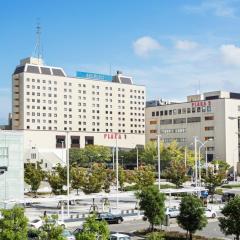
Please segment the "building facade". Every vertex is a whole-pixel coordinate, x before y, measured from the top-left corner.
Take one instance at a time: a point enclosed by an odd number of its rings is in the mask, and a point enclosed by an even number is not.
[[[23,155],[24,157],[23,148],[23,136],[20,132],[12,131],[0,131],[0,208],[6,206],[4,207],[9,207],[11,201],[23,199],[24,195],[24,164]],[[5,204],[4,205],[4,201],[10,202]]]
[[[187,102],[176,103],[159,101],[153,101],[147,102],[146,111],[146,142],[151,141],[155,141],[158,133],[161,135],[161,140],[166,143],[176,140],[180,145],[190,147],[194,139],[194,136],[197,136],[199,140],[203,142],[209,140],[206,144],[207,156],[208,161],[211,161],[215,159],[224,160],[231,166],[236,165],[239,160],[239,140],[238,136],[239,128],[240,106],[240,94],[236,93],[220,91],[216,91],[196,95],[188,96],[187,98]],[[206,149],[202,148],[203,152]]]
[[[67,147],[82,148],[89,144],[102,145],[112,147],[116,145],[116,138],[120,147],[125,148],[133,148],[137,145],[145,145],[145,108],[146,94],[144,86],[134,85],[131,77],[125,76],[119,72],[114,76],[108,76],[100,74],[78,72],[76,77],[68,77],[62,68],[47,66],[44,65],[41,59],[32,58],[28,58],[20,61],[20,65],[16,67],[12,77],[12,128],[15,130],[20,130],[24,132],[24,144],[26,149],[32,146],[39,149],[48,149],[55,150]]]

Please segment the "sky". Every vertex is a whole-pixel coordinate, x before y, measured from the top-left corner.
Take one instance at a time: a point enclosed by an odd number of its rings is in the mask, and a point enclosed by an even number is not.
[[[86,71],[109,74],[113,74],[120,69],[124,74],[132,76],[135,84],[147,85],[147,100],[163,98],[164,100],[185,101],[187,95],[196,94],[199,89],[201,93],[205,91],[222,90],[240,92],[240,0],[102,0],[41,0],[36,1],[28,0],[10,0],[0,2],[0,124],[6,123],[8,114],[11,110],[11,75],[21,59],[33,55],[36,42],[36,26],[39,21],[42,29],[41,39],[43,59],[47,65],[62,67],[68,75],[75,76],[75,71]]]

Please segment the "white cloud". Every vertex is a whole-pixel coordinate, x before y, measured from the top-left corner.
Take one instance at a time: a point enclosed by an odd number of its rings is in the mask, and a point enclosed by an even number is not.
[[[231,65],[235,65],[240,66],[240,48],[232,44],[227,44],[229,45],[223,45],[220,47],[220,51],[223,57],[224,62],[227,64]]]
[[[235,17],[235,10],[233,5],[232,7],[231,3],[234,1],[224,0],[214,0],[208,1],[210,0],[204,0],[206,1],[202,1],[199,5],[189,5],[184,7],[185,10],[191,13],[209,13],[209,12],[215,15],[215,16],[224,17]]]
[[[147,36],[145,36],[138,38],[133,44],[134,52],[139,56],[146,56],[155,51],[161,49],[161,46],[159,42],[151,37]]]
[[[190,50],[194,49],[198,47],[198,43],[194,42],[195,41],[182,40],[178,40],[175,45],[175,49],[176,48],[180,50]]]

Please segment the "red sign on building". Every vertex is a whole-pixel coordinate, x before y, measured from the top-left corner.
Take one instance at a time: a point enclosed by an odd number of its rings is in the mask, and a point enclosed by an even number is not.
[[[114,139],[126,139],[127,137],[127,135],[126,134],[114,133],[104,133],[104,139],[109,139],[107,140]]]
[[[211,101],[200,101],[196,102],[192,102],[192,107],[202,107],[211,106]]]

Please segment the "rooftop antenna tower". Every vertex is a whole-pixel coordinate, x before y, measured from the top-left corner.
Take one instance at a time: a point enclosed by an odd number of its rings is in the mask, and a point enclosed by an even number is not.
[[[36,29],[36,42],[34,50],[33,57],[37,58],[38,60],[39,63],[42,58],[42,53],[41,38],[41,29],[42,31],[39,20],[38,18]]]
[[[200,78],[198,81],[198,85],[197,94],[200,94]]]

